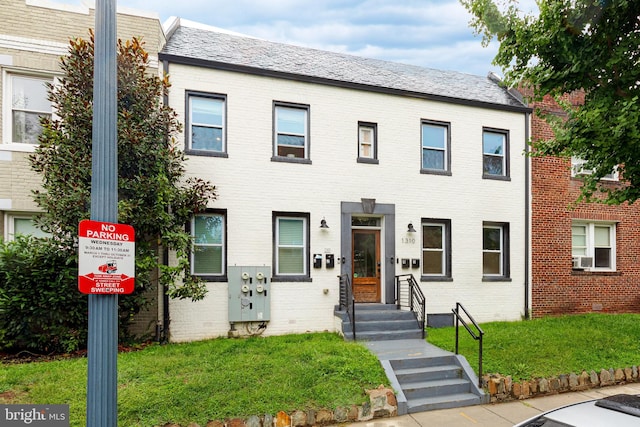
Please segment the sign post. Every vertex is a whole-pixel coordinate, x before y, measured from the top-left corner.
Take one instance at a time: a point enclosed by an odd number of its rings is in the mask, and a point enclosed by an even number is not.
[[[116,0],[96,0],[95,12],[94,74],[93,93],[92,158],[91,201],[91,220],[116,223],[118,214],[117,106]],[[117,362],[118,328],[118,294],[88,294],[88,359],[86,425],[93,427],[117,427]]]

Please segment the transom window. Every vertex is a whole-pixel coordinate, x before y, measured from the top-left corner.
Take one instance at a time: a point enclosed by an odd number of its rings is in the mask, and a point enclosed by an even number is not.
[[[615,224],[603,223],[574,222],[572,225],[572,247],[573,269],[614,271],[616,267],[615,261],[616,251],[615,243],[616,239],[615,234]]]
[[[363,162],[368,162],[370,163],[377,159],[377,125],[374,123],[370,123],[358,122],[358,161]]]
[[[205,95],[188,93],[188,115],[187,144],[188,150],[192,150],[213,153],[224,153],[226,150],[226,139],[225,135],[226,97],[219,95]]]
[[[509,228],[507,223],[495,223],[485,222],[483,225],[483,276],[486,278],[506,278],[510,276],[509,265]]]
[[[37,144],[39,136],[42,132],[42,127],[39,121],[43,118],[50,118],[52,113],[52,107],[51,103],[48,99],[48,92],[47,83],[51,84],[54,80],[50,77],[43,77],[27,75],[9,74],[7,80],[8,86],[10,119],[6,122],[10,123],[10,142],[28,144]]]
[[[497,131],[484,129],[483,134],[483,177],[506,177],[509,175],[508,168],[508,134],[503,131]]]
[[[286,158],[308,159],[309,155],[308,110],[308,106],[284,105],[275,104],[274,113],[275,116],[274,121],[275,125],[274,134],[274,156]]]
[[[422,170],[425,172],[445,172],[449,171],[450,155],[449,123],[445,123],[428,121],[423,121],[421,134],[422,144]]]
[[[225,268],[225,215],[221,213],[206,213],[196,215],[192,218],[191,227],[191,233],[194,239],[193,248],[191,256],[191,268],[192,274],[199,276],[222,276],[226,273]]]
[[[303,277],[308,276],[308,215],[303,214],[297,215],[276,214],[274,218],[274,243],[275,273],[278,276],[293,277]]]
[[[422,224],[422,271],[423,279],[436,278],[447,278],[451,277],[451,237],[450,228],[451,224],[450,220],[427,219],[423,219]]]

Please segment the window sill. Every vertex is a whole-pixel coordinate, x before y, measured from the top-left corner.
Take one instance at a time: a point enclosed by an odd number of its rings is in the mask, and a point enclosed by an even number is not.
[[[511,181],[510,176],[506,176],[490,175],[483,174],[482,177],[484,179],[492,180],[505,181]]]
[[[274,282],[312,282],[311,278],[307,276],[280,276],[278,277],[272,277],[271,281]]]
[[[421,168],[420,171],[421,174],[439,175],[444,176],[452,176],[452,175],[451,171],[444,170],[440,170],[428,169]]]
[[[38,144],[11,143],[6,143],[4,144],[0,144],[0,151],[4,151],[25,152],[30,153],[34,152]]]
[[[377,159],[366,158],[358,157],[357,159],[357,163],[372,164],[379,164],[379,160]]]
[[[183,152],[187,155],[202,156],[208,157],[212,157],[229,158],[228,153],[224,152],[209,151],[205,150],[199,150],[187,149]]]
[[[509,277],[502,277],[498,276],[494,277],[490,276],[483,276],[482,281],[483,282],[510,282],[513,280]]]
[[[452,277],[442,276],[426,276],[422,275],[420,278],[421,283],[422,282],[453,282],[453,278]]]
[[[621,276],[622,274],[621,272],[617,271],[601,271],[595,270],[597,271],[590,270],[592,271],[582,270],[572,270],[571,274],[577,276]]]
[[[292,157],[272,156],[270,161],[279,162],[291,163],[306,164],[312,164],[312,162],[310,159],[296,158]]]

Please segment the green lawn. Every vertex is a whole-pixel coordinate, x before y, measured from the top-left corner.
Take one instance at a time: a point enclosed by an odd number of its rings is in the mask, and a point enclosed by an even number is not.
[[[118,358],[118,397],[119,425],[125,427],[162,425],[172,422],[184,425],[194,422],[204,425],[209,420],[277,413],[281,410],[332,408],[362,403],[367,399],[363,390],[389,384],[376,357],[360,344],[344,341],[338,334],[321,333],[245,339],[221,339],[182,344],[152,345],[140,351],[120,354]],[[511,375],[517,380],[569,373],[640,365],[640,314],[614,315],[592,314],[585,315],[538,319],[530,321],[485,323],[480,326],[484,329],[484,372]],[[87,361],[83,358],[63,360],[22,364],[3,364],[0,370],[0,403],[70,404],[72,426],[85,426]],[[454,351],[455,333],[453,327],[428,330],[428,341],[443,348]],[[461,327],[461,352],[477,371],[478,344]]]
[[[640,365],[640,315],[636,314],[609,315],[605,314],[590,314],[569,316],[541,318],[528,321],[483,323],[479,326],[485,331],[484,342],[483,372],[510,375],[515,379],[528,379],[538,377],[545,377],[594,370],[598,373],[601,369],[620,368]],[[428,329],[428,342],[453,352],[455,348],[455,328],[450,328]],[[472,339],[464,328],[460,325],[460,353],[465,356],[476,372],[478,367],[478,343]]]
[[[338,334],[323,333],[244,339],[221,339],[182,344],[152,345],[140,351],[118,354],[118,424],[125,427],[162,425],[171,422],[187,425],[190,421],[205,425],[208,420],[276,413],[281,410],[332,408],[366,402],[365,390],[389,383],[376,357],[358,343],[345,342]],[[85,426],[87,361],[83,358],[23,364],[3,364],[0,375],[0,403],[70,404],[71,426]]]

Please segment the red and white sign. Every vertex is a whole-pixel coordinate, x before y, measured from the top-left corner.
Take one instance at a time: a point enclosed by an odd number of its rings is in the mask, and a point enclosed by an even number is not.
[[[133,292],[135,283],[135,233],[132,226],[124,224],[119,224],[87,220],[82,220],[79,225],[79,265],[78,284],[80,292],[87,294],[129,294]]]

